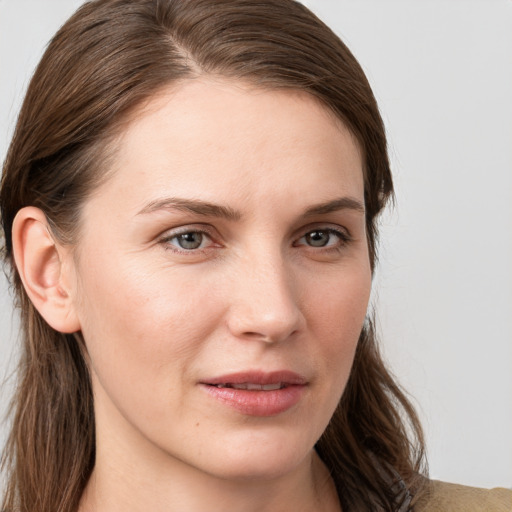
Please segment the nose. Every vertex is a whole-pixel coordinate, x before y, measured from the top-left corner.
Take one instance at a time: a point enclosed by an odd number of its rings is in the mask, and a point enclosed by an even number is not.
[[[260,341],[270,344],[285,341],[301,330],[304,324],[304,318],[299,302],[298,287],[281,256],[272,257],[268,253],[258,256],[254,255],[241,264],[231,288],[231,305],[228,316],[228,326],[231,333],[236,337],[240,339]]]

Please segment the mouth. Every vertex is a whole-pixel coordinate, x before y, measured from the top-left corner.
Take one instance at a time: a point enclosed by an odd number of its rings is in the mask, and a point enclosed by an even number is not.
[[[269,372],[261,371],[245,371],[216,377],[202,381],[201,384],[222,388],[255,391],[273,391],[293,386],[303,386],[307,384],[307,380],[300,374],[286,370]]]
[[[273,391],[286,388],[290,384],[280,382],[271,384],[259,384],[247,382],[245,383],[228,383],[210,384],[213,386],[220,388],[228,388],[240,390],[255,391]]]
[[[289,371],[268,372],[250,371],[213,378],[199,383],[202,387],[215,402],[248,416],[268,417],[278,415],[293,408],[302,398],[308,386],[307,380],[300,375]]]

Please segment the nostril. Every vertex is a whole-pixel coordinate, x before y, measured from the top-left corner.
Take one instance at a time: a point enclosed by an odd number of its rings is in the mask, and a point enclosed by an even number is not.
[[[257,332],[251,331],[243,332],[240,337],[250,340],[263,342],[268,344],[280,342],[290,338],[294,336],[298,332],[297,330],[293,330],[288,332],[283,331],[279,331],[274,333],[268,333],[268,334]]]
[[[242,332],[242,336],[246,338],[250,338],[251,339],[264,341],[270,343],[272,342],[272,339],[270,335],[252,331]]]
[[[272,338],[269,335],[261,333],[249,331],[250,332],[244,332],[243,335],[244,337],[252,339],[257,340],[263,341],[269,343],[273,342]]]

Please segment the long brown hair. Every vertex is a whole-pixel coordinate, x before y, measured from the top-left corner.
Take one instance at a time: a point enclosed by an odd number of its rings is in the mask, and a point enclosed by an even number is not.
[[[42,209],[57,237],[64,243],[75,244],[79,236],[81,207],[91,193],[107,176],[113,138],[128,113],[164,86],[206,73],[249,82],[261,88],[303,90],[317,98],[345,123],[358,140],[364,157],[366,224],[372,270],[376,261],[377,217],[393,193],[383,123],[374,97],[360,65],[337,36],[301,4],[292,0],[99,0],[85,3],[58,32],[49,45],[31,81],[4,165],[0,196],[2,222],[5,235],[5,253],[20,312],[23,346],[13,407],[12,427],[2,462],[8,481],[2,510],[28,512],[75,512],[94,465],[95,451],[93,401],[88,371],[83,355],[85,348],[81,334],[62,334],[49,327],[28,299],[16,270],[12,254],[12,222],[18,210],[29,205]],[[395,510],[419,493],[424,452],[423,435],[415,411],[386,368],[377,348],[371,317],[363,327],[348,384],[336,412],[316,448],[332,474],[342,504],[366,510],[377,505],[386,510]]]

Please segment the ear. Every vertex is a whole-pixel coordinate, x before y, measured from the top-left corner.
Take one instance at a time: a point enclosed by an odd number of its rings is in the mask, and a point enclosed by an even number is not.
[[[25,289],[32,303],[49,325],[56,330],[63,333],[71,333],[80,330],[80,326],[76,313],[73,301],[69,282],[74,282],[68,275],[72,269],[72,258],[69,250],[58,244],[52,235],[46,216],[40,209],[33,207],[25,207],[18,212],[13,223],[13,253],[16,266]]]

